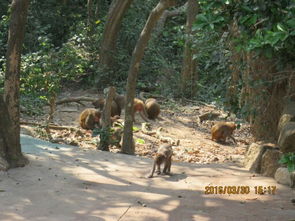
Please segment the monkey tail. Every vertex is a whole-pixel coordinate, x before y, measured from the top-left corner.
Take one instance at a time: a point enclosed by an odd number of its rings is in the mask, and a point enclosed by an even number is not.
[[[146,93],[144,92],[140,92],[139,94],[139,98],[143,101],[145,102],[146,99],[144,95]]]

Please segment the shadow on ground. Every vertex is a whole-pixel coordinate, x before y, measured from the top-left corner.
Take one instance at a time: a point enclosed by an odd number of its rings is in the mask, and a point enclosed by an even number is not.
[[[291,220],[295,218],[295,207],[290,200],[295,197],[294,191],[287,187],[277,184],[273,179],[254,175],[234,165],[224,164],[200,164],[176,163],[172,165],[173,176],[157,176],[151,179],[144,178],[149,171],[152,163],[151,159],[145,159],[140,157],[97,151],[81,151],[75,147],[53,144],[26,136],[22,136],[22,147],[30,161],[29,165],[23,168],[14,169],[0,173],[0,220],[92,220],[101,221],[118,220],[133,221],[167,220],[171,221],[208,220],[256,220]],[[250,194],[205,194],[204,189],[208,186],[250,186]],[[261,195],[255,194],[254,186],[276,186],[277,190],[274,195],[268,194]]]

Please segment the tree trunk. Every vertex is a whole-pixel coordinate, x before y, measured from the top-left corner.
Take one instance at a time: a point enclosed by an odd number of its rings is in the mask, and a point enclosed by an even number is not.
[[[1,105],[6,106],[1,108],[1,115],[2,143],[5,156],[10,168],[24,166],[27,161],[23,156],[21,152],[20,137],[20,118],[19,99],[20,77],[20,71],[21,53],[25,30],[29,0],[12,0],[11,13],[9,30],[8,43],[6,58],[6,69],[4,85],[4,99],[1,98]],[[5,112],[5,108],[10,112]]]
[[[93,0],[88,0],[87,3],[87,4],[88,20],[87,18],[88,31],[89,35],[92,35],[93,34],[94,24],[94,15],[93,4]]]
[[[10,168],[12,168],[24,166],[28,163],[28,161],[22,154],[20,148],[20,141],[16,138],[20,135],[15,133],[13,122],[10,117],[6,103],[4,101],[2,96],[0,94],[0,170],[6,170]]]
[[[129,7],[133,0],[113,0],[108,13],[107,20],[105,25],[101,43],[100,60],[101,64],[111,69],[113,61],[112,59],[116,46],[116,42],[117,38],[120,28],[123,16]]]
[[[111,107],[113,99],[115,95],[116,91],[114,87],[110,87],[109,90],[103,110],[102,117],[102,122],[101,120],[102,128],[102,132],[100,135],[100,141],[99,145],[97,149],[105,151],[109,151],[109,140],[111,124],[111,119],[110,121],[111,115]]]
[[[135,152],[133,142],[133,130],[132,132],[133,124],[133,105],[134,101],[137,76],[139,69],[140,64],[144,54],[144,51],[147,45],[151,35],[152,31],[165,9],[166,9],[174,4],[174,0],[160,0],[160,1],[150,14],[138,40],[132,55],[131,63],[129,69],[126,90],[125,116],[124,131],[123,138],[122,151],[123,153],[132,154]]]
[[[180,14],[184,14],[186,10],[188,3],[186,2],[185,4],[171,11],[169,10],[165,10],[157,23],[156,30],[156,35],[159,35],[163,31],[167,18],[172,17],[179,16]]]
[[[182,78],[181,84],[182,92],[184,96],[192,97],[196,95],[196,82],[198,78],[196,70],[197,62],[193,58],[193,54],[197,53],[196,52],[192,47],[193,35],[192,29],[192,25],[195,20],[197,13],[198,9],[198,5],[197,1],[193,0],[188,0],[187,12],[186,33],[186,39],[184,51],[184,54],[182,70],[181,74]]]

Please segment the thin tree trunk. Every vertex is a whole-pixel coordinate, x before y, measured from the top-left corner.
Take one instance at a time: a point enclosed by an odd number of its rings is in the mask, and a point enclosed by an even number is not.
[[[160,1],[150,14],[138,40],[132,55],[131,63],[129,69],[126,90],[125,116],[124,131],[123,137],[122,152],[129,154],[134,154],[133,131],[132,132],[133,124],[133,106],[135,94],[135,90],[137,78],[138,73],[140,64],[144,54],[144,51],[147,45],[151,35],[152,31],[165,9],[173,5],[174,1],[172,0],[160,0]]]
[[[92,35],[93,34],[94,24],[94,17],[93,4],[93,0],[88,0],[87,3],[87,8],[88,16],[87,23],[89,31],[89,35]]]
[[[195,20],[197,14],[198,8],[198,4],[196,0],[188,0],[187,12],[186,33],[186,40],[185,44],[184,53],[183,63],[181,75],[182,77],[181,86],[183,95],[186,96],[192,97],[196,95],[196,83],[198,78],[196,70],[197,62],[193,58],[193,54],[195,54],[196,53],[192,46],[193,35],[192,28],[193,23]]]
[[[157,21],[156,32],[155,30],[157,36],[158,35],[162,32],[166,22],[167,18],[172,17],[179,16],[177,15],[183,14],[185,13],[188,3],[186,2],[185,4],[175,9],[170,11],[171,10],[165,10],[162,15],[158,22]]]
[[[21,55],[22,47],[25,31],[25,26],[27,18],[27,13],[29,2],[29,0],[13,0],[12,2],[8,41],[8,45],[6,57],[6,69],[4,85],[4,100],[6,107],[9,111],[8,115],[11,123],[10,129],[5,132],[9,132],[9,139],[4,138],[4,150],[6,153],[6,157],[10,167],[24,166],[27,161],[23,156],[21,152],[20,137],[20,116],[19,99],[20,77],[20,71]],[[2,133],[6,128],[5,122],[6,123],[5,119],[2,119]],[[8,116],[0,116],[1,118]],[[5,113],[4,109],[1,110]]]
[[[113,99],[115,95],[116,91],[114,87],[110,87],[108,93],[105,104],[103,109],[102,118],[101,122],[102,126],[103,133],[100,134],[100,141],[99,145],[97,149],[107,151],[109,151],[109,140],[111,124],[111,107]]]
[[[116,46],[116,42],[120,28],[123,17],[133,0],[113,0],[108,13],[107,20],[105,25],[101,43],[100,60],[101,64],[109,68],[111,68],[113,59],[112,59]]]

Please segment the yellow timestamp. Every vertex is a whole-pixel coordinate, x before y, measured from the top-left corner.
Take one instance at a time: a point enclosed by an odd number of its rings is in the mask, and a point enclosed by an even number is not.
[[[250,194],[252,190],[256,194],[270,194],[274,195],[275,194],[277,189],[276,186],[255,186],[251,188],[250,186],[213,186],[209,185],[211,186],[205,186],[205,194]]]

